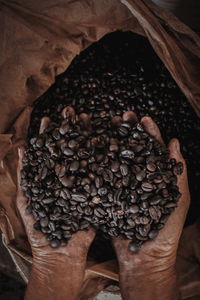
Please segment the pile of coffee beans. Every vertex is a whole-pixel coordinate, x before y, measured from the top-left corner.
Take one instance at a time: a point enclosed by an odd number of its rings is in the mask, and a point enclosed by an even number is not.
[[[155,238],[176,206],[180,195],[177,184],[177,175],[182,173],[182,163],[177,163],[175,159],[170,159],[168,150],[145,131],[133,112],[128,111],[123,114],[122,118],[118,116],[105,120],[100,119],[90,120],[89,115],[84,113],[78,116],[72,107],[66,107],[60,115],[59,121],[49,123],[45,131],[36,137],[30,138],[30,145],[26,152],[23,160],[24,166],[21,174],[22,180],[22,187],[28,199],[27,213],[32,213],[36,221],[34,227],[45,234],[52,247],[57,247],[61,245],[65,245],[72,235],[79,230],[86,230],[91,226],[108,236],[113,237],[121,236],[131,240],[129,247],[130,251],[136,252],[145,241]]]
[[[106,119],[116,115],[121,116],[124,111],[130,110],[135,111],[139,118],[145,115],[150,115],[156,122],[159,126],[166,145],[171,138],[175,137],[179,139],[181,144],[181,150],[187,163],[188,177],[191,196],[191,203],[186,222],[188,224],[193,223],[199,215],[200,207],[199,200],[197,196],[200,192],[200,139],[196,138],[200,135],[200,120],[162,62],[157,56],[146,38],[135,34],[131,32],[114,32],[104,37],[98,42],[93,44],[74,59],[67,70],[61,75],[57,77],[55,83],[39,98],[35,101],[29,127],[29,140],[33,137],[37,137],[39,132],[39,127],[42,117],[48,116],[55,122],[60,121],[60,113],[64,107],[68,105],[73,106],[77,114],[86,113],[90,115],[91,120],[102,119]],[[115,255],[109,240],[99,231],[96,236],[95,240],[90,249],[89,254],[92,258],[99,262],[103,262],[107,259],[113,259]]]
[[[150,115],[157,123],[161,131],[164,140],[167,144],[170,139],[174,137],[179,138],[181,145],[181,150],[187,163],[189,183],[191,195],[191,204],[187,219],[187,223],[192,223],[199,216],[200,206],[197,195],[200,193],[200,139],[196,138],[200,135],[200,120],[196,115],[189,103],[163,64],[154,52],[147,39],[141,36],[128,32],[116,32],[110,34],[91,46],[74,59],[66,72],[56,78],[56,82],[45,94],[35,101],[29,131],[29,138],[37,136],[41,119],[44,116],[49,116],[53,121],[57,122],[60,117],[60,113],[63,108],[68,105],[73,106],[77,114],[86,113],[90,115],[91,120],[96,120],[97,123],[110,117],[117,115],[121,116],[125,110],[133,110],[140,118],[145,115]]]

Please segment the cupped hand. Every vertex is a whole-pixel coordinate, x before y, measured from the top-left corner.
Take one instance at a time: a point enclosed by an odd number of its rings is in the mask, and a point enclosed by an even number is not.
[[[33,259],[37,261],[45,261],[50,264],[54,262],[58,259],[63,259],[68,258],[77,263],[85,262],[88,250],[95,236],[95,231],[91,228],[87,231],[80,231],[74,234],[73,235],[66,245],[54,249],[49,246],[49,241],[47,241],[45,235],[33,228],[35,221],[32,215],[27,214],[26,210],[27,204],[27,199],[21,187],[21,171],[23,167],[23,161],[24,149],[20,148],[19,151],[18,176],[18,183],[17,206],[24,224],[25,228],[31,247],[32,251]],[[68,117],[73,121],[75,117],[73,109],[67,106],[62,113],[65,118]],[[47,117],[44,117],[41,122],[40,129],[40,134],[44,132],[48,126],[51,120]],[[88,127],[88,118],[85,114],[80,115],[80,120],[84,125]]]
[[[177,162],[183,162],[183,174],[178,175],[177,182],[181,196],[178,203],[178,207],[173,211],[166,223],[164,228],[160,230],[156,238],[150,241],[145,242],[137,253],[131,253],[128,248],[130,241],[119,238],[114,238],[113,241],[114,247],[116,252],[120,267],[129,270],[137,270],[137,272],[142,272],[147,270],[155,272],[174,268],[175,264],[177,249],[180,237],[190,202],[190,196],[187,177],[187,169],[185,161],[180,151],[179,141],[176,139],[172,139],[168,146],[171,158],[175,158]],[[164,144],[158,127],[154,121],[149,117],[143,117],[141,122],[148,133],[157,139],[160,143]]]

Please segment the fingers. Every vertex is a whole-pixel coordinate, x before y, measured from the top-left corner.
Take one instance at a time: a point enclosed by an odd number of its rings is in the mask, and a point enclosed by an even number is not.
[[[74,124],[76,117],[75,110],[71,107],[70,106],[66,106],[62,111],[62,113],[61,113],[64,119],[65,119],[69,118]]]
[[[169,143],[168,148],[170,152],[170,156],[171,158],[175,158],[178,161],[180,161],[185,164],[185,161],[180,151],[180,145],[178,139],[173,138]]]
[[[45,131],[48,126],[50,122],[51,121],[49,117],[43,117],[41,121],[39,132],[39,134],[41,134]]]
[[[145,130],[158,141],[162,144],[164,144],[164,142],[161,136],[160,130],[159,129],[157,125],[152,119],[151,117],[146,116],[141,119],[142,126],[143,125]]]
[[[137,115],[132,111],[126,111],[125,113],[124,111],[122,118],[123,122],[127,122],[131,124],[132,125],[135,123],[139,122],[138,121]]]

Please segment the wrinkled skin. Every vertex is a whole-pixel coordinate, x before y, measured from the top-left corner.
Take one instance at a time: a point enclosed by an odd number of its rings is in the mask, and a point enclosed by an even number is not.
[[[69,241],[66,246],[53,249],[49,246],[49,242],[42,233],[32,229],[35,222],[31,215],[26,214],[25,210],[27,205],[27,200],[20,187],[20,171],[23,166],[22,162],[24,149],[19,149],[18,181],[18,187],[17,206],[23,221],[29,241],[31,246],[33,258],[33,263],[31,275],[28,286],[25,299],[31,300],[36,299],[36,288],[37,290],[37,300],[43,300],[46,296],[48,300],[77,299],[83,281],[88,250],[95,236],[95,232],[92,228],[87,231],[82,231],[75,233]],[[44,117],[41,122],[40,133],[43,133],[50,121],[50,118]],[[79,116],[84,126],[88,126],[88,118],[86,115]],[[68,113],[72,120],[74,117],[73,110],[65,108],[62,113]]]
[[[179,200],[178,206],[168,219],[164,228],[160,230],[158,235],[154,240],[144,243],[138,253],[131,253],[128,249],[129,241],[119,238],[113,239],[113,243],[117,256],[120,268],[120,279],[122,294],[125,299],[139,299],[143,300],[160,299],[165,300],[178,299],[176,281],[175,270],[174,270],[179,240],[183,227],[185,219],[190,203],[190,196],[187,177],[187,169],[185,161],[180,152],[180,146],[177,139],[172,139],[168,146],[171,158],[175,158],[178,162],[182,162],[184,167],[184,171],[178,178],[177,184],[182,195]],[[141,121],[146,131],[157,139],[160,143],[164,143],[158,127],[150,117],[143,117]],[[160,288],[160,296],[156,294],[156,289]],[[148,283],[152,286],[148,290]],[[141,282],[146,279],[146,284]],[[162,283],[166,282],[166,286]]]
[[[178,186],[182,194],[178,206],[167,221],[166,225],[159,233],[155,239],[142,245],[141,250],[137,253],[130,253],[128,249],[129,241],[119,238],[114,238],[113,243],[117,256],[120,268],[120,285],[123,299],[130,300],[154,300],[158,299],[167,300],[178,299],[176,283],[176,278],[174,269],[178,244],[186,215],[189,206],[190,198],[187,180],[186,164],[180,152],[178,140],[172,139],[169,144],[170,156],[183,163],[184,167],[184,171],[182,175],[178,176]],[[70,300],[79,298],[79,293],[83,280],[88,249],[94,239],[95,233],[93,229],[86,231],[81,231],[74,234],[66,246],[52,249],[43,234],[33,229],[34,220],[32,216],[26,214],[25,209],[27,204],[27,200],[20,188],[20,171],[22,168],[23,149],[19,149],[19,155],[18,178],[18,190],[17,205],[26,229],[27,235],[32,249],[33,259],[33,263],[31,275],[27,290],[25,300],[31,300],[35,299],[37,289],[37,300],[41,300],[46,297],[49,300],[62,300],[66,299]],[[152,119],[148,117],[144,117],[141,122],[144,126],[146,131],[163,144],[163,141],[159,129]],[[123,117],[114,117],[112,123],[114,127],[123,120],[133,123],[137,120],[135,113],[129,111],[124,113]],[[90,128],[90,121],[88,115],[82,113],[79,118],[85,130]],[[70,117],[72,121],[75,120],[75,114],[72,108],[68,107],[62,111],[64,116]],[[40,133],[44,132],[50,122],[50,118],[44,117],[41,122]]]

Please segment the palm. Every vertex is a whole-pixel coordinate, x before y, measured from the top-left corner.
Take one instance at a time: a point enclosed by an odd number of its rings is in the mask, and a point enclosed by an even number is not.
[[[182,195],[179,201],[179,205],[169,218],[164,228],[160,231],[158,235],[154,240],[144,243],[141,248],[139,252],[133,254],[128,250],[128,246],[130,241],[124,240],[120,238],[115,238],[113,242],[119,261],[129,262],[133,261],[133,264],[137,259],[148,262],[156,258],[167,258],[171,257],[175,258],[179,240],[182,230],[184,222],[189,205],[190,197],[188,185],[187,180],[187,174],[185,162],[178,150],[177,152],[175,146],[176,142],[173,140],[169,143],[170,156],[182,162],[184,166],[184,171],[182,175],[178,177],[178,183],[179,189]],[[160,142],[163,143],[162,136],[161,138],[160,132],[157,126],[150,118],[144,117],[141,122],[142,122],[146,130]]]
[[[42,233],[38,231],[33,229],[35,221],[32,215],[26,213],[27,202],[27,198],[25,197],[23,192],[20,187],[20,183],[21,179],[20,172],[23,167],[22,162],[23,154],[23,150],[20,150],[19,156],[18,175],[18,188],[17,205],[23,221],[24,223],[29,242],[31,246],[33,256],[37,257],[44,256],[49,256],[57,254],[64,254],[71,258],[76,257],[76,261],[82,259],[85,255],[93,239],[94,239],[95,233],[93,229],[89,229],[88,231],[81,231],[74,234],[67,244],[66,246],[60,247],[53,249],[49,246],[49,242],[46,238]],[[45,116],[42,120],[40,128],[40,133],[43,133],[47,127],[50,121],[50,119]],[[72,108],[67,107],[63,110],[63,114],[68,114],[73,120],[74,116],[74,112]],[[88,117],[84,115],[82,116],[83,120],[88,127]],[[73,250],[76,249],[76,251]]]

